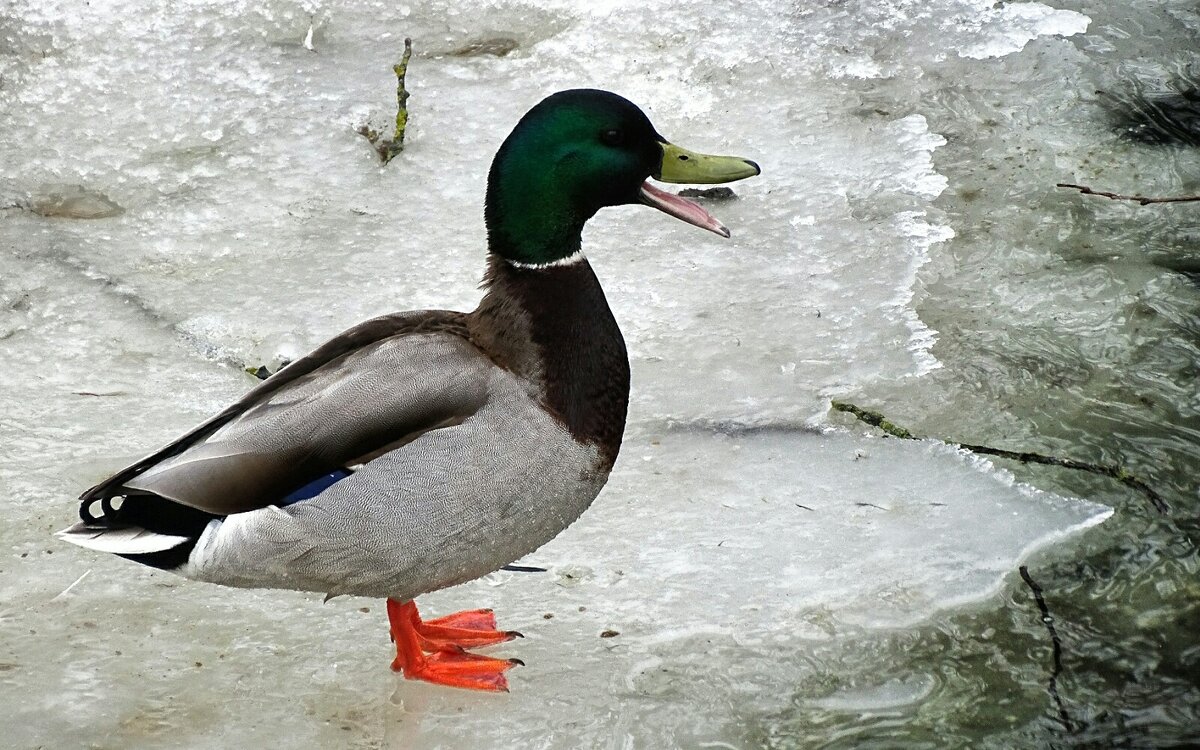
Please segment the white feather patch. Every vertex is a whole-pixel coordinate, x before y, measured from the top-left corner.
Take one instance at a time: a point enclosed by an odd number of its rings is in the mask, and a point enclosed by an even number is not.
[[[80,523],[56,533],[58,539],[92,550],[116,554],[145,554],[166,551],[189,541],[190,537],[160,534],[136,527],[128,527],[116,529],[102,529],[90,528]]]
[[[523,269],[538,270],[573,265],[587,259],[581,249],[568,256],[552,261],[544,263],[527,263],[509,259],[504,259],[512,266]]]

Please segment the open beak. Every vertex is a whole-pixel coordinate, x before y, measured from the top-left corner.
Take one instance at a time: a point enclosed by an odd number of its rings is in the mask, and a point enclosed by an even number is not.
[[[738,157],[716,156],[695,153],[663,141],[662,146],[663,156],[658,169],[652,176],[660,181],[672,183],[715,184],[735,181],[760,174],[761,170],[755,162]],[[639,197],[642,202],[686,222],[728,238],[731,234],[724,225],[698,204],[674,194],[657,188],[647,182],[640,187]]]

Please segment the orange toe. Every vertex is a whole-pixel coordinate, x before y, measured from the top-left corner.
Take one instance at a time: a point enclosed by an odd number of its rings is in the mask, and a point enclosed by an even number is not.
[[[495,630],[495,619],[490,610],[475,610],[457,613],[423,623],[413,602],[400,603],[389,599],[387,605],[392,634],[398,653],[391,666],[393,670],[403,672],[405,677],[453,687],[500,692],[509,690],[504,671],[523,663],[516,659],[497,659],[468,652],[463,647],[491,645],[518,637],[518,633]]]
[[[405,677],[447,686],[498,692],[508,692],[508,684],[504,672],[520,664],[519,660],[497,659],[461,651],[440,651],[428,655],[404,670]]]
[[[421,641],[422,648],[427,651],[435,651],[452,650],[456,647],[467,648],[488,646],[508,641],[522,635],[515,631],[500,631],[492,629],[479,629],[431,624],[431,621],[417,625],[415,629]]]
[[[466,629],[481,630],[494,630],[498,627],[493,609],[476,609],[463,611],[424,621],[421,624],[428,626],[442,626]]]

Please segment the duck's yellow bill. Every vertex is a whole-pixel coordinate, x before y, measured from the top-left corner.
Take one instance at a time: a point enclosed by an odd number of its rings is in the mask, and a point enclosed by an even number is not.
[[[652,175],[656,180],[671,183],[712,184],[731,182],[760,174],[762,169],[753,161],[739,157],[699,154],[669,143],[661,143],[663,158],[658,172]]]

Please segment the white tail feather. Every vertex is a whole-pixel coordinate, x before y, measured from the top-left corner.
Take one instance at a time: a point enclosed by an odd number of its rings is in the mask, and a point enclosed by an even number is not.
[[[166,551],[189,541],[189,537],[161,534],[137,527],[127,527],[111,529],[99,529],[78,523],[55,534],[59,539],[92,550],[116,554],[145,554]]]

